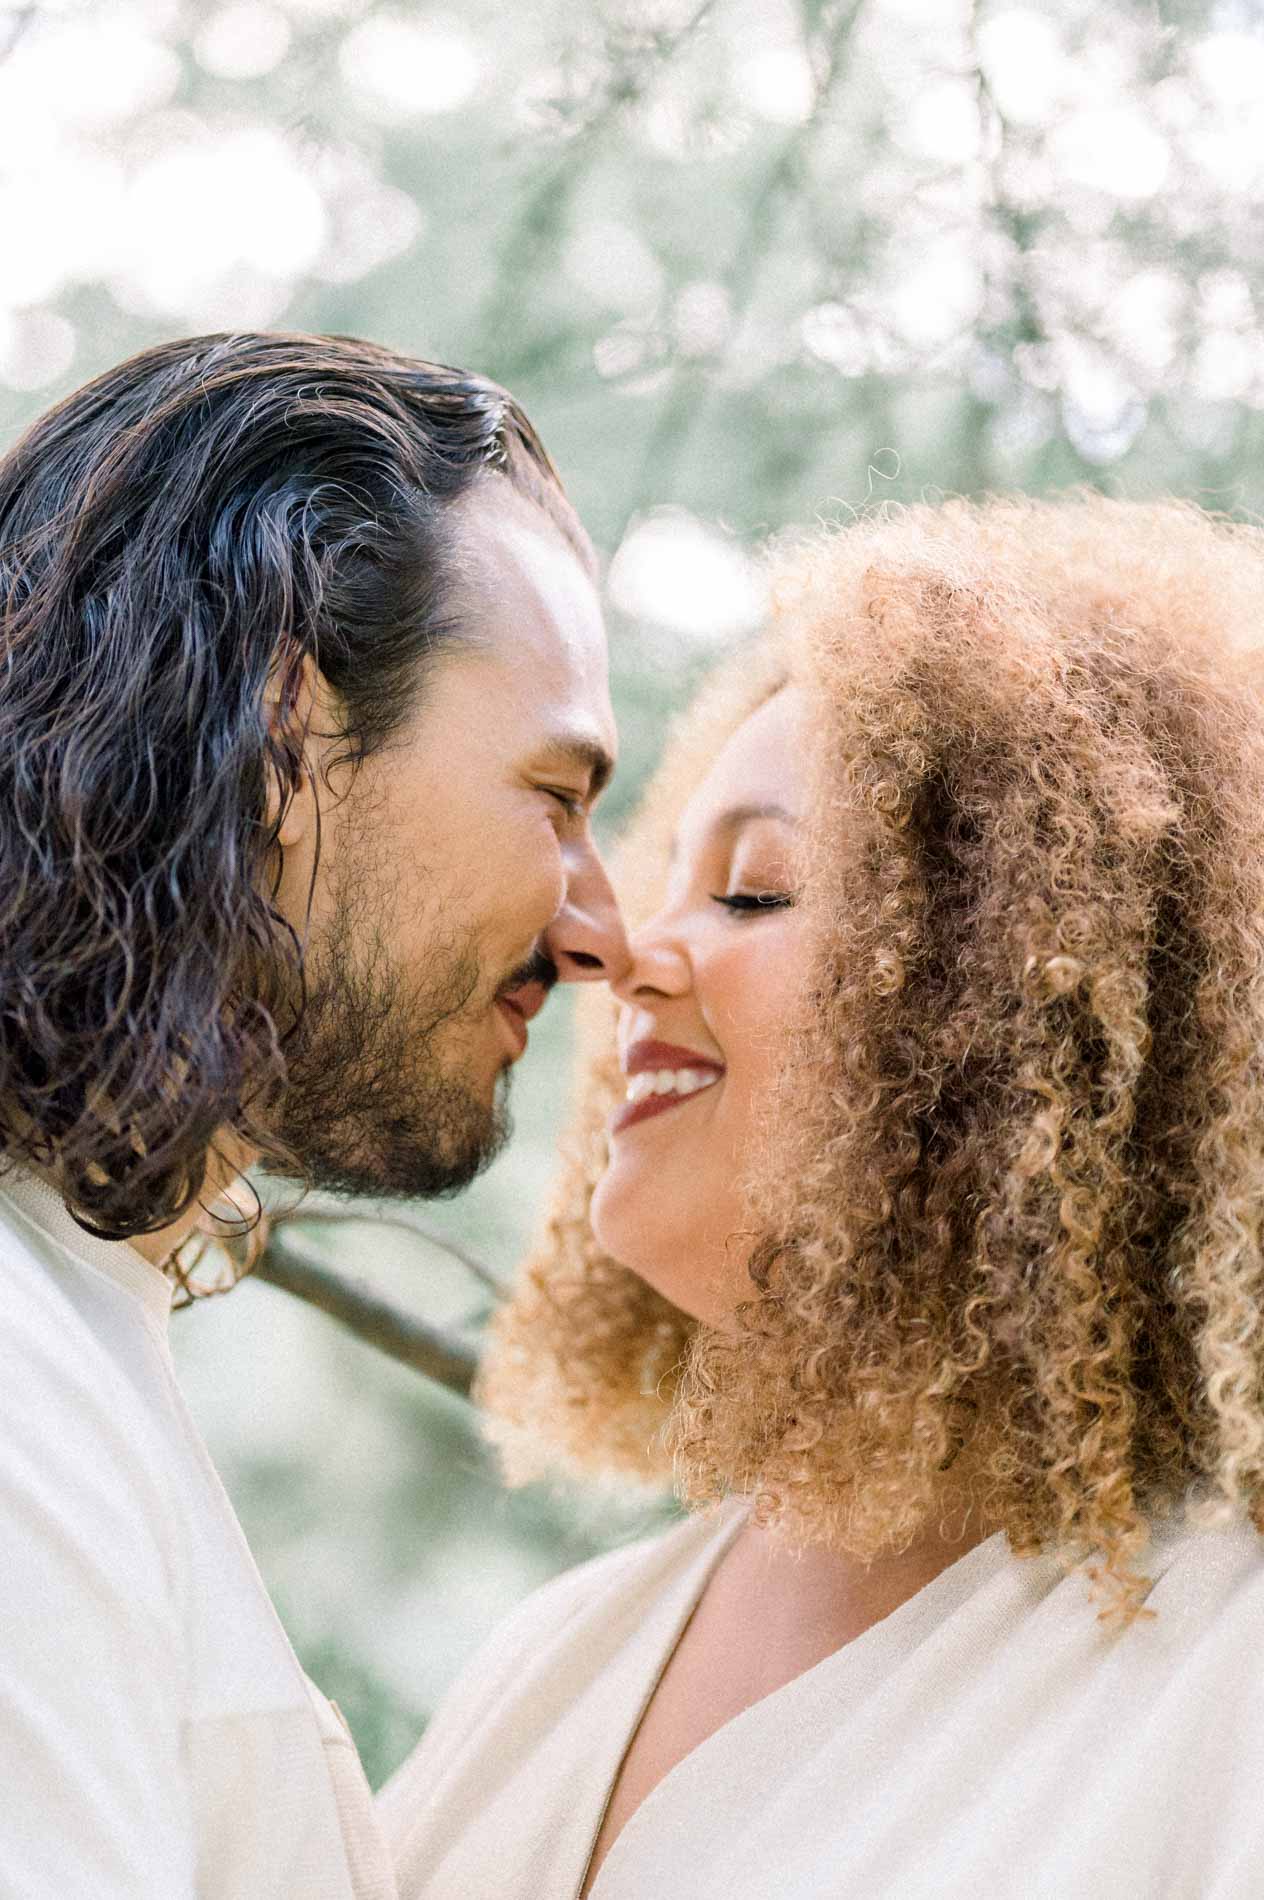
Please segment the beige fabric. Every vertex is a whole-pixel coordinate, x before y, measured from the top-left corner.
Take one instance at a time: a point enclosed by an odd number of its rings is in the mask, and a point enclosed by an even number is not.
[[[999,1536],[976,1548],[880,1625],[723,1727],[665,1778],[618,1837],[594,1885],[593,1900],[1097,1900],[1257,1900],[1264,1891],[1264,1544],[1247,1527],[1221,1532],[1165,1531],[1151,1550],[1153,1619],[1113,1637],[1097,1621],[1080,1577],[1064,1578],[1052,1560],[1016,1561]],[[678,1634],[740,1519],[732,1510],[575,1571],[531,1598],[477,1658],[379,1804],[399,1870],[400,1900],[574,1900],[621,1756]]]
[[[340,1710],[308,1678],[308,1688],[315,1712],[345,1847],[354,1900],[397,1900],[392,1860],[374,1812],[372,1797],[354,1740]]]
[[[0,1184],[0,1548],[3,1552],[4,1639],[0,1650],[0,1894],[39,1900],[390,1900],[393,1890],[364,1777],[328,1705],[314,1700],[267,1596],[226,1496],[176,1388],[168,1348],[169,1282],[134,1249],[83,1234],[43,1182],[10,1173]]]

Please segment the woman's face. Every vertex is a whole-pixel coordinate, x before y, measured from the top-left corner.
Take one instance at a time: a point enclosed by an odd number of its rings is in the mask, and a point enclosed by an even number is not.
[[[795,909],[795,836],[804,801],[802,706],[798,690],[786,687],[736,730],[681,816],[665,905],[631,941],[631,969],[615,989],[620,1001],[619,1046],[629,1097],[613,1119],[610,1159],[591,1204],[594,1230],[603,1248],[692,1316],[720,1325],[750,1290],[746,1269],[750,1243],[740,1190],[744,1161],[783,1055],[788,1014],[807,976],[801,913]]]

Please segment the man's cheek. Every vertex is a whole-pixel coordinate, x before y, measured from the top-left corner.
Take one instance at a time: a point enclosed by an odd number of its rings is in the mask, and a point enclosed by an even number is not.
[[[550,826],[547,836],[533,838],[526,852],[519,858],[516,868],[519,895],[524,914],[529,913],[536,929],[543,929],[559,914],[566,900],[569,882],[565,857]]]

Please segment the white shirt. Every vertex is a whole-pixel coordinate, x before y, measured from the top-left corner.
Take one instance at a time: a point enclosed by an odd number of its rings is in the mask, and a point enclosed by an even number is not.
[[[0,1179],[0,1897],[21,1900],[391,1900],[395,1890],[362,1770],[344,1725],[307,1682],[266,1595],[233,1512],[175,1385],[167,1338],[172,1284],[130,1245],[97,1241],[77,1227],[52,1189],[26,1173]]]
[[[1097,1620],[1083,1577],[1065,1577],[1053,1559],[1016,1560],[1000,1535],[978,1546],[872,1629],[726,1724],[669,1772],[617,1836],[593,1886],[592,1900],[1258,1900],[1264,1893],[1264,1542],[1246,1527],[1223,1532],[1161,1531],[1148,1553],[1155,1617],[1112,1637]],[[404,1900],[574,1900],[623,1755],[674,1644],[743,1516],[733,1507],[573,1571],[530,1598],[476,1659],[380,1802]]]

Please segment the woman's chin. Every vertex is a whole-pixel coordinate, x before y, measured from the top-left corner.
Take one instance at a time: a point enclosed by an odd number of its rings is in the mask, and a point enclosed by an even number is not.
[[[736,1301],[722,1269],[710,1285],[698,1266],[714,1249],[714,1240],[699,1232],[697,1224],[668,1229],[663,1216],[674,1203],[669,1195],[649,1192],[644,1180],[623,1179],[616,1162],[599,1178],[589,1207],[593,1235],[605,1255],[629,1270],[688,1317],[712,1325],[725,1325]]]
[[[589,1211],[593,1234],[604,1253],[685,1310],[678,1281],[681,1261],[688,1258],[688,1238],[683,1233],[675,1237],[664,1233],[655,1215],[661,1215],[662,1205],[645,1191],[645,1185],[623,1180],[617,1163],[608,1168],[595,1187]]]
[[[638,1261],[645,1238],[643,1214],[638,1218],[637,1206],[638,1196],[630,1190],[631,1184],[620,1179],[622,1171],[614,1160],[596,1182],[590,1205],[590,1218],[593,1235],[601,1249],[608,1257],[638,1273],[642,1271]]]

